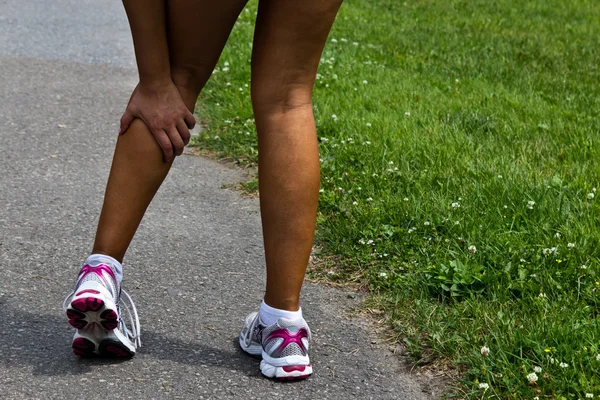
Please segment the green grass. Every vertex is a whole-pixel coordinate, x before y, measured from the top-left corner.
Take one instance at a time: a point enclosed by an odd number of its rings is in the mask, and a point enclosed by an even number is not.
[[[416,364],[425,364],[434,357],[448,360],[461,372],[460,384],[448,394],[466,398],[585,398],[588,392],[600,397],[600,328],[598,323],[600,275],[600,209],[596,189],[600,184],[600,2],[589,0],[546,0],[518,1],[346,0],[324,51],[315,90],[315,108],[322,164],[322,187],[317,238],[327,252],[341,259],[337,273],[329,278],[343,280],[359,274],[368,281],[375,301],[387,311],[400,338],[404,340]],[[197,144],[247,165],[257,163],[257,144],[248,90],[250,46],[256,3],[251,3],[240,19],[217,68],[199,101],[208,125]],[[536,366],[542,369],[534,385],[527,377]],[[481,355],[482,345],[490,348],[488,356]]]

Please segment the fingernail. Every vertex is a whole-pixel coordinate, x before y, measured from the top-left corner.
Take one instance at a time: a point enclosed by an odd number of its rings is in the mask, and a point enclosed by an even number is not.
[[[120,128],[119,127],[118,134],[121,134],[122,133],[122,129]]]

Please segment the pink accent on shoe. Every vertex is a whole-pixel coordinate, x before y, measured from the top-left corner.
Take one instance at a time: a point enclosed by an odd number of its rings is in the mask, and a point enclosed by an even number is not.
[[[284,366],[282,367],[284,372],[290,373],[296,371],[302,372],[305,371],[306,367],[307,366],[301,365],[297,365],[295,366]]]
[[[298,330],[295,334],[290,333],[287,329],[282,328],[274,331],[267,336],[267,341],[274,339],[279,338],[283,339],[282,343],[278,346],[278,349],[282,350],[290,344],[295,343],[300,347],[301,351],[306,355],[307,351],[302,341],[303,338],[307,338],[308,336],[307,330],[303,328]]]
[[[94,355],[95,348],[95,344],[89,340],[80,337],[73,340],[72,345],[73,353],[80,356],[89,356]]]
[[[106,352],[110,354],[111,356],[120,357],[131,357],[131,354],[124,349],[118,346],[112,345],[110,345],[106,347]]]
[[[80,298],[73,301],[71,305],[74,309],[81,312],[92,311],[97,311],[104,307],[104,300],[94,297],[88,297],[86,298]]]
[[[103,275],[103,271],[109,274],[116,283],[116,278],[113,271],[108,265],[104,264],[100,264],[94,267],[89,265],[85,265],[80,271],[78,280],[79,280],[89,273],[94,273],[100,277],[101,279],[105,280],[105,277]]]
[[[113,310],[109,309],[110,310],[105,310],[100,316],[102,320],[101,324],[104,328],[108,330],[112,330],[117,328],[119,322],[117,313]]]
[[[86,293],[96,294],[100,294],[100,292],[96,290],[92,289],[88,289],[81,291],[75,294],[77,295],[74,296],[79,296]]]

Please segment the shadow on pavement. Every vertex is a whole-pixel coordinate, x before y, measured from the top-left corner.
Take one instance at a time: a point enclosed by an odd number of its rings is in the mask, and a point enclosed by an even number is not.
[[[33,375],[57,376],[80,375],[91,371],[95,366],[131,364],[128,368],[135,368],[142,365],[150,359],[156,359],[198,366],[216,367],[228,370],[237,370],[250,377],[258,375],[257,360],[243,353],[233,342],[231,351],[217,348],[198,342],[186,343],[179,339],[170,337],[151,331],[144,330],[142,334],[143,346],[138,354],[132,359],[120,360],[101,358],[81,358],[72,354],[70,346],[73,330],[67,323],[66,319],[58,315],[40,314],[12,308],[0,303],[0,362],[9,368],[31,366]]]

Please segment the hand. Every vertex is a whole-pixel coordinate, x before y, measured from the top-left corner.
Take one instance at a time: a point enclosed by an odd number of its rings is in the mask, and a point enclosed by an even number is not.
[[[134,119],[139,118],[147,125],[163,152],[165,163],[173,160],[175,155],[181,155],[190,138],[190,131],[195,125],[195,119],[190,111],[186,107],[176,86],[170,81],[158,84],[144,84],[140,82],[133,91],[126,110],[121,118],[119,134],[124,134]]]

